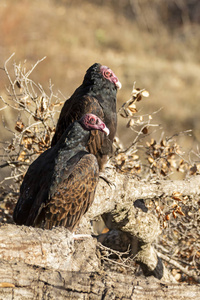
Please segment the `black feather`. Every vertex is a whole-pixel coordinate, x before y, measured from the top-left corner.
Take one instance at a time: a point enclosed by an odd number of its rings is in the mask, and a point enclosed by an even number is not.
[[[15,208],[13,216],[15,222],[20,225],[24,224],[28,226],[36,226],[51,229],[53,225],[58,226],[64,225],[71,230],[76,226],[79,221],[81,216],[87,211],[88,207],[92,204],[96,187],[98,181],[99,171],[97,160],[93,154],[89,154],[86,148],[91,132],[84,129],[78,122],[74,122],[66,130],[57,144],[43,153],[30,165],[20,189],[20,196]]]
[[[77,88],[73,94],[65,103],[61,111],[58,121],[55,134],[52,140],[52,145],[55,145],[58,141],[67,127],[73,122],[81,118],[81,116],[87,113],[92,113],[101,118],[108,128],[109,128],[110,132],[109,136],[102,135],[102,132],[98,132],[95,137],[91,135],[91,141],[90,139],[89,144],[93,144],[90,148],[88,144],[88,149],[92,153],[97,157],[100,169],[102,169],[104,164],[106,160],[105,158],[112,153],[112,145],[114,137],[116,133],[117,122],[116,105],[116,99],[117,89],[115,84],[104,77],[100,71],[101,64],[95,63],[88,69],[86,73],[82,84]]]

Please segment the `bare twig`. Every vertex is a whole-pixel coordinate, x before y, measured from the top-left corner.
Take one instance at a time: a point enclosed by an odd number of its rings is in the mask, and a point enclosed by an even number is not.
[[[188,276],[192,278],[198,283],[200,283],[200,277],[198,276],[197,275],[195,271],[190,271],[185,268],[177,262],[171,258],[166,255],[162,254],[162,253],[157,251],[159,257],[161,258],[170,264],[174,266],[180,270],[181,271]]]
[[[46,56],[36,62],[31,69],[31,70],[28,71],[25,75],[25,76],[27,79],[39,63],[46,59]]]

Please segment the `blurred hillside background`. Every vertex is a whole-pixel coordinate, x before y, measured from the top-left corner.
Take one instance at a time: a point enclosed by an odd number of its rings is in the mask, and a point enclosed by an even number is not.
[[[139,114],[150,114],[162,108],[154,117],[154,123],[161,124],[166,137],[182,131],[192,129],[194,137],[184,140],[185,146],[192,147],[200,142],[200,90],[200,0],[194,0],[117,0],[46,0],[40,1],[20,0],[0,0],[0,67],[4,66],[5,62],[14,51],[15,55],[9,63],[8,68],[12,71],[12,63],[26,62],[27,70],[39,60],[45,56],[45,60],[38,65],[31,75],[32,79],[47,89],[50,78],[55,92],[59,90],[63,94],[62,101],[68,98],[81,83],[86,70],[93,62],[99,62],[110,67],[118,77],[122,84],[122,88],[118,94],[118,107],[130,97],[134,81],[136,81],[136,87],[144,88],[150,92],[150,97],[138,103]],[[6,126],[13,129],[17,118],[10,110],[0,110],[0,124],[1,140],[9,140],[9,132],[5,130],[1,118],[4,117]],[[128,144],[135,133],[125,127],[126,120],[119,117],[118,135],[124,144]],[[4,71],[0,69],[0,95],[7,99],[5,86],[9,83]]]

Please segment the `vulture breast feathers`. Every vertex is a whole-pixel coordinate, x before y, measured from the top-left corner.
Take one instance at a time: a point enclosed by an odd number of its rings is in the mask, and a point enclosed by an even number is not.
[[[92,131],[96,130],[101,131],[104,135],[109,135],[109,130],[105,125],[100,118],[92,114],[86,114],[80,120],[73,123],[67,128],[57,144],[40,155],[30,166],[25,176],[20,189],[20,196],[15,208],[13,217],[15,222],[20,225],[35,226],[50,229],[54,226],[64,226],[72,231],[84,213],[85,213],[93,202],[95,191],[99,176],[99,168],[97,160],[95,156],[87,151],[86,147]]]
[[[77,88],[73,94],[65,103],[61,111],[54,136],[52,140],[52,145],[55,145],[58,141],[67,127],[73,122],[81,118],[84,114],[91,113],[99,117],[105,124],[108,128],[110,132],[109,136],[105,136],[102,132],[97,131],[93,131],[90,137],[87,148],[89,152],[96,155],[100,169],[102,169],[107,157],[112,151],[112,145],[114,136],[115,136],[117,124],[116,103],[117,88],[121,88],[121,84],[112,70],[107,67],[97,63],[95,63],[87,70],[82,84]]]

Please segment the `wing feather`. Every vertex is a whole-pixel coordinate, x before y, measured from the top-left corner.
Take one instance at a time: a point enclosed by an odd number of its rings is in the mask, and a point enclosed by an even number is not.
[[[48,190],[51,180],[52,173],[54,168],[55,160],[54,149],[51,148],[39,156],[30,166],[25,176],[22,184],[20,188],[20,196],[15,208],[13,216],[15,222],[20,225],[25,224],[30,213],[31,208],[39,194],[41,203],[42,203],[44,199],[48,197]],[[48,161],[48,164],[45,162]],[[40,178],[40,180],[37,179]]]
[[[104,115],[103,111],[96,98],[86,95],[81,96],[77,95],[72,95],[72,97],[67,100],[64,105],[61,111],[57,124],[56,131],[52,140],[52,146],[56,144],[60,138],[62,134],[70,124],[77,120],[79,120],[84,114],[88,113],[92,113],[94,114],[103,120],[104,120]]]
[[[92,203],[94,199],[94,195],[96,187],[98,180],[99,170],[97,161],[95,156],[91,154],[85,154],[76,165],[73,170],[71,174],[65,178],[65,171],[63,175],[61,182],[55,187],[51,189],[56,191],[51,195],[51,199],[45,207],[45,221],[44,228],[48,228],[52,226],[59,226],[63,225],[72,230],[76,226],[80,219],[83,214],[85,213]]]

